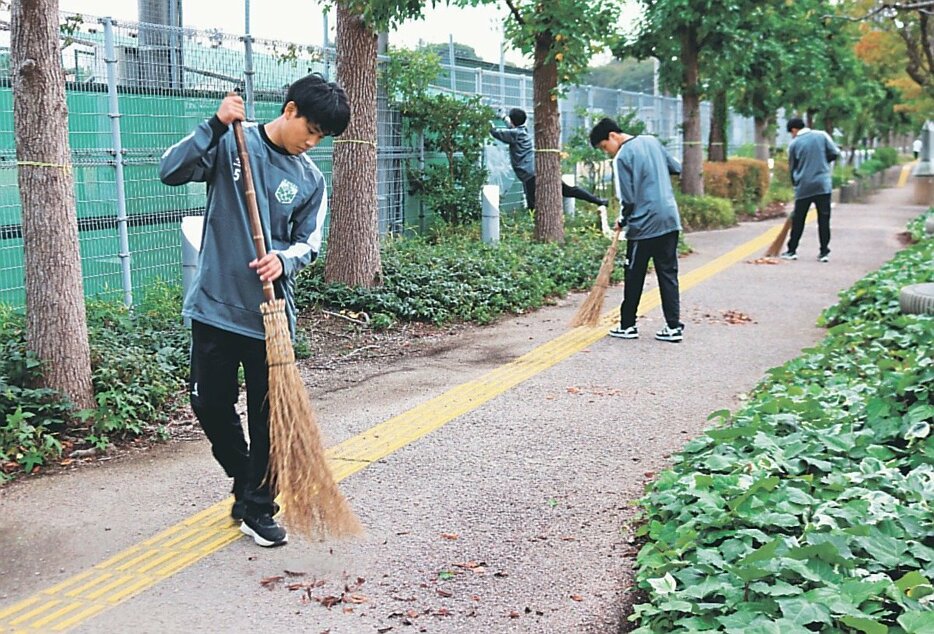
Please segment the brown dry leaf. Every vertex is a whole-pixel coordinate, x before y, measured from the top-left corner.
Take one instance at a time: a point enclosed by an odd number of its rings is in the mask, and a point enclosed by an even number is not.
[[[562,536],[559,538],[563,541],[570,542],[577,541],[577,538],[572,536]]]
[[[74,461],[74,459],[68,458],[61,461],[60,461],[59,465],[65,467],[63,466],[68,466],[72,464]]]
[[[581,595],[573,594],[574,595],[570,595],[570,598],[575,601],[579,602],[584,600],[582,596]]]
[[[509,612],[508,616],[512,619],[516,619],[520,617],[520,613],[518,611],[512,610],[514,611]]]
[[[363,595],[358,593],[354,593],[347,595],[343,595],[342,598],[345,603],[356,604],[361,604],[367,602],[367,598]]]
[[[459,534],[455,533],[441,533],[441,537],[446,540],[455,540],[459,539]]]
[[[344,606],[346,607],[342,608],[342,612],[345,614],[352,614],[354,611],[353,607],[348,606]]]
[[[447,608],[443,607],[442,607],[435,611],[435,615],[443,617],[450,616],[450,612]]]
[[[263,578],[259,583],[264,587],[271,590],[275,588],[285,577],[279,575]]]
[[[436,593],[440,596],[445,598],[449,598],[453,596],[453,592],[439,588],[437,590],[436,588]]]
[[[385,634],[393,629],[393,627],[391,626],[384,626],[386,627],[381,627],[377,628],[377,633],[380,634]]]
[[[770,257],[761,257],[753,260],[747,261],[747,263],[758,265],[773,265],[781,263],[778,258]]]
[[[476,571],[476,569],[485,567],[486,566],[485,562],[479,562],[471,560],[471,561],[456,563],[452,563],[453,566],[469,570],[473,570]]]
[[[305,572],[300,572],[296,571],[284,570],[285,575],[292,577],[296,577],[305,576],[308,574]]]
[[[341,602],[342,598],[337,596],[329,595],[322,597],[315,597],[313,598],[326,608],[330,608],[337,604]]]
[[[413,609],[409,609],[405,613],[407,617],[411,619],[415,619],[419,616],[419,612],[417,610]]]
[[[471,596],[471,599],[474,601],[479,602],[481,599],[479,595],[478,595],[475,594]]]
[[[567,392],[571,394],[577,394],[581,393],[581,389],[575,386],[571,386],[567,388]]]

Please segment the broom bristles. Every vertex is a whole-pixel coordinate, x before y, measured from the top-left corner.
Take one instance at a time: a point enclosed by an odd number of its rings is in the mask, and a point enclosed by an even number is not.
[[[269,367],[270,447],[268,481],[282,508],[284,522],[296,532],[310,538],[341,537],[359,534],[362,530],[361,524],[340,491],[329,468],[316,419],[303,382],[296,368],[284,300],[279,299],[261,304],[266,335],[267,361]]]
[[[792,224],[792,216],[789,215],[777,236],[768,248],[765,254],[766,257],[775,257],[779,255]]]
[[[570,327],[587,326],[595,326],[598,322],[601,314],[606,293],[614,267],[616,254],[618,247],[619,231],[617,230],[614,235],[613,240],[604,257],[595,282],[589,294],[570,322]]]

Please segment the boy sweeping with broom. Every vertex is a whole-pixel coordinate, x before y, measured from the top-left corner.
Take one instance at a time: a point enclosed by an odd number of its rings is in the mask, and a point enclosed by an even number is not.
[[[609,336],[626,339],[639,338],[635,322],[649,260],[654,262],[666,325],[654,335],[657,340],[669,342],[682,342],[684,325],[680,320],[677,244],[681,229],[680,218],[669,175],[680,174],[681,165],[668,154],[657,139],[649,135],[635,136],[624,133],[613,119],[604,118],[595,125],[590,134],[591,145],[604,151],[613,161],[614,180],[621,207],[617,228],[627,227],[627,250],[624,277],[624,294],[619,325],[608,332]]]
[[[234,503],[230,514],[258,545],[269,547],[287,543],[287,531],[275,521],[275,494],[266,478],[269,461],[269,424],[268,373],[263,315],[259,309],[264,300],[262,283],[273,282],[276,297],[285,300],[290,329],[294,333],[294,280],[297,273],[316,258],[327,208],[327,195],[323,175],[305,153],[327,136],[342,134],[350,121],[350,109],[345,92],[314,73],[290,85],[280,116],[267,124],[244,126],[243,132],[251,160],[256,199],[268,253],[259,260],[255,254],[241,180],[243,169],[230,125],[246,118],[242,98],[231,94],[222,101],[216,114],[163,154],[160,164],[160,177],[166,185],[207,182],[207,196],[203,238],[196,277],[184,301],[183,313],[192,323],[190,398],[193,410],[212,445],[212,453],[233,481]],[[250,443],[248,447],[235,406],[238,399],[238,369],[242,365],[245,376]]]

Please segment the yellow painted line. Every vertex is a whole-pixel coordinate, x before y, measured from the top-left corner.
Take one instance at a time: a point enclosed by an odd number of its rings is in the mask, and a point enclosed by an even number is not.
[[[898,188],[906,185],[914,167],[918,163],[917,159],[913,161],[902,166],[899,178],[897,184]]]
[[[239,529],[229,518],[230,502],[230,497],[209,507],[81,573],[0,611],[0,629],[8,629],[10,625],[64,631],[83,622],[104,610],[132,597],[240,538]],[[510,362],[452,389],[335,446],[328,450],[328,461],[338,482],[489,401],[605,337],[606,327],[617,319],[618,307],[605,314],[598,325],[570,330]],[[780,226],[774,226],[757,237],[680,277],[680,290],[684,292],[746,258],[764,251],[780,230]],[[644,315],[660,305],[660,298],[656,289],[643,295],[638,315]]]
[[[60,622],[50,629],[54,631],[64,631],[81,623],[107,608],[107,606],[100,604],[91,604],[85,609]]]

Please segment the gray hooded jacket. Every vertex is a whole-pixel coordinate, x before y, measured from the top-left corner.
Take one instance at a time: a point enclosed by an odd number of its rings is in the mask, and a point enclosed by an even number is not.
[[[681,229],[680,217],[669,174],[681,174],[681,166],[664,148],[656,137],[641,134],[629,139],[621,145],[613,161],[614,178],[617,196],[621,205],[621,218],[627,226],[627,240],[637,240],[655,238]]]
[[[826,132],[803,128],[791,142],[788,149],[790,178],[795,189],[795,198],[800,199],[832,193],[832,177],[830,163],[839,156],[839,150]]]
[[[534,145],[531,137],[525,125],[521,125],[514,128],[493,128],[490,133],[494,138],[508,144],[511,165],[518,179],[524,183],[535,176],[535,164]]]
[[[255,256],[241,179],[242,172],[234,135],[215,117],[198,125],[193,132],[164,152],[160,162],[160,178],[166,185],[180,185],[191,182],[207,182],[206,213],[197,273],[185,299],[182,312],[185,317],[238,334],[261,339],[265,336],[260,304],[265,301],[257,272],[247,265]],[[286,309],[293,334],[295,321],[294,282],[296,274],[315,259],[319,250],[327,208],[326,185],[322,174],[307,155],[291,155],[271,143],[261,126],[244,123],[243,129],[248,151],[267,251],[276,253],[283,264],[283,274],[274,284],[277,296],[286,300]]]

